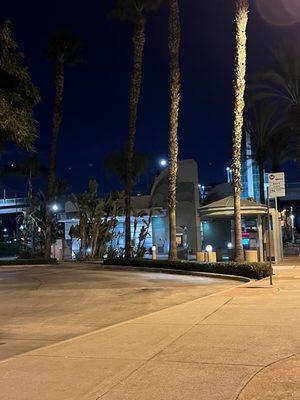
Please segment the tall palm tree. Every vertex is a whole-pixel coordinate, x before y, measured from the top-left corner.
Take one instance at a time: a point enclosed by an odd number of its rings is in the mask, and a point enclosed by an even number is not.
[[[128,139],[126,149],[127,154],[126,167],[125,198],[125,258],[131,258],[131,204],[132,176],[133,162],[135,143],[138,107],[140,96],[142,76],[143,53],[145,42],[145,34],[146,16],[149,11],[157,9],[163,0],[119,0],[113,14],[123,20],[130,21],[133,26],[133,34],[132,38],[133,44],[133,68],[131,78],[129,114]]]
[[[275,48],[272,53],[275,65],[273,70],[267,70],[262,72],[257,75],[258,82],[255,86],[256,92],[255,94],[258,99],[264,99],[266,98],[274,101],[282,107],[282,110],[285,110],[290,120],[296,144],[296,157],[299,163],[300,161],[300,62],[299,58],[300,50],[300,39],[291,44],[284,42]]]
[[[169,176],[168,199],[169,221],[170,242],[169,255],[169,260],[175,260],[177,256],[176,229],[176,201],[177,173],[178,167],[177,163],[178,157],[178,120],[180,96],[180,67],[179,62],[180,40],[180,32],[181,34],[179,7],[178,0],[169,0],[170,13],[169,16],[169,43],[170,65],[170,96],[171,98],[169,114],[170,119],[169,146]]]
[[[246,70],[246,57],[247,29],[249,5],[248,0],[236,0],[235,21],[236,19],[235,50],[235,95],[234,118],[233,147],[233,157],[232,161],[233,179],[234,207],[235,235],[235,259],[238,263],[244,260],[242,241],[241,206],[241,200],[240,202],[242,188],[241,181],[241,146],[244,116],[245,100],[244,100],[246,81],[245,82]]]
[[[64,89],[65,67],[68,65],[75,65],[80,63],[83,61],[81,53],[82,51],[82,45],[81,40],[72,34],[67,30],[60,30],[47,39],[46,57],[54,62],[56,70],[55,81],[55,99],[54,104],[52,128],[49,161],[48,184],[47,197],[46,222],[45,258],[50,258],[51,250],[51,223],[52,225],[51,211],[49,206],[54,197],[57,150],[57,141],[63,115],[63,95]]]

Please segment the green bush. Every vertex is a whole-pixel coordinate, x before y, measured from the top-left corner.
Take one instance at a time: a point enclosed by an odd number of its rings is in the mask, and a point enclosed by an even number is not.
[[[268,263],[262,262],[245,263],[227,262],[205,263],[200,263],[192,261],[175,261],[161,260],[129,259],[117,258],[119,259],[105,259],[103,263],[105,265],[112,265],[133,266],[147,268],[156,268],[161,270],[166,269],[171,269],[190,272],[202,272],[215,273],[227,275],[233,275],[255,279],[261,279],[270,275],[270,268]]]
[[[1,242],[0,245],[0,257],[6,257],[15,256],[20,253],[21,246],[19,242],[10,242],[12,243],[6,242]]]
[[[52,259],[54,258],[48,259],[40,259],[36,258],[38,259],[25,259],[5,260],[0,260],[0,265],[28,265],[51,264],[55,264],[57,263],[57,259]]]

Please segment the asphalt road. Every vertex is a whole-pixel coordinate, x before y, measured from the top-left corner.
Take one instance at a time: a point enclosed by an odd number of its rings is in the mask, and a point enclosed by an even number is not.
[[[57,266],[5,267],[0,267],[0,360],[69,338],[73,337],[159,310],[220,291],[238,284],[235,281],[169,274],[102,270],[94,266],[79,264],[65,264]]]

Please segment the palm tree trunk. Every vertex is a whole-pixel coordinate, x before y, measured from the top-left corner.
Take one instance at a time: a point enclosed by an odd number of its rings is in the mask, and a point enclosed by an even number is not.
[[[264,165],[261,161],[261,163],[259,163],[259,183],[260,197],[260,201],[263,205],[265,202],[264,180]]]
[[[244,260],[242,241],[241,214],[241,205],[240,198],[242,190],[241,179],[241,147],[243,124],[243,116],[245,104],[244,96],[245,92],[246,58],[246,48],[247,36],[246,32],[248,19],[248,11],[249,7],[248,0],[236,0],[236,22],[235,77],[235,95],[234,118],[233,149],[233,158],[232,162],[233,178],[234,208],[235,234],[235,259],[238,263]]]
[[[62,102],[63,98],[64,78],[64,67],[63,63],[58,62],[56,66],[55,93],[55,101],[53,117],[53,122],[51,139],[50,152],[49,162],[48,183],[47,199],[46,210],[46,227],[45,250],[45,258],[50,258],[51,254],[51,242],[52,220],[50,205],[53,199],[54,195],[55,178],[56,168],[57,140],[59,131],[62,120]]]
[[[135,142],[138,106],[140,95],[142,75],[143,52],[145,41],[145,20],[142,14],[135,24],[133,36],[134,55],[133,66],[133,71],[131,81],[129,121],[127,152],[126,172],[125,193],[125,258],[131,258],[131,200],[133,159]]]
[[[177,256],[176,229],[176,201],[177,173],[178,167],[177,163],[178,157],[178,119],[180,96],[180,68],[179,61],[180,39],[180,21],[178,0],[170,0],[169,31],[169,42],[170,64],[170,92],[171,100],[169,114],[170,112],[169,155],[169,176],[168,199],[170,240],[169,255],[169,260],[175,260]]]

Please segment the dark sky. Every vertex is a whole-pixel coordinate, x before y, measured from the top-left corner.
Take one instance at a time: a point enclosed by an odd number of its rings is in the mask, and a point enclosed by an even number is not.
[[[83,190],[91,178],[97,178],[103,191],[111,190],[116,185],[116,181],[108,178],[103,169],[104,159],[110,152],[121,149],[127,136],[128,96],[132,57],[131,28],[128,23],[108,19],[107,15],[116,0],[74,0],[70,2],[59,0],[29,1],[8,1],[1,5],[2,18],[13,21],[15,37],[25,54],[32,78],[40,90],[42,100],[36,109],[36,117],[39,123],[38,133],[39,137],[36,146],[42,160],[47,163],[54,89],[54,66],[43,59],[43,38],[58,28],[68,27],[83,39],[87,64],[66,70],[64,105],[64,117],[58,144],[58,174],[70,182],[74,191]],[[182,43],[181,47],[182,91],[179,134],[180,146],[180,158],[194,158],[199,164],[199,179],[202,184],[225,180],[225,167],[230,164],[231,148],[233,89],[233,61],[234,39],[233,0],[181,0]],[[137,149],[156,154],[158,158],[167,156],[168,142],[168,112],[169,98],[167,30],[168,14],[166,5],[157,13],[150,15],[147,22],[147,40],[145,50],[142,95],[139,110],[137,138]],[[287,27],[275,27],[267,23],[258,15],[254,2],[250,0],[251,8],[248,38],[248,75],[270,63],[270,48],[284,37],[294,38],[300,31],[300,24]],[[296,180],[295,168],[289,166],[287,170],[287,181]],[[13,160],[16,156],[11,153],[4,157],[4,163]],[[17,183],[9,183],[16,190],[21,190]]]

